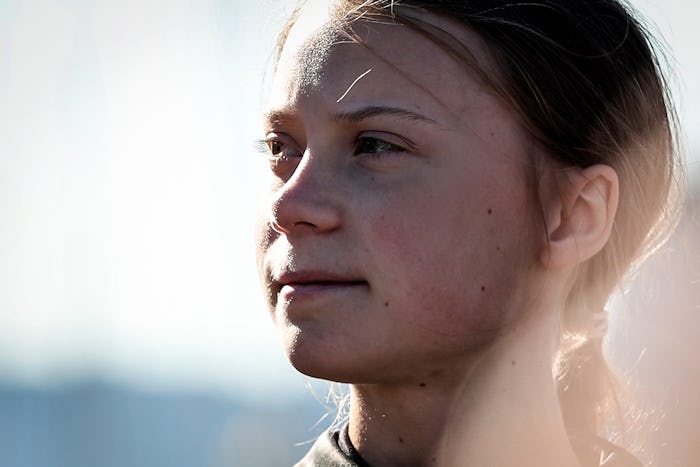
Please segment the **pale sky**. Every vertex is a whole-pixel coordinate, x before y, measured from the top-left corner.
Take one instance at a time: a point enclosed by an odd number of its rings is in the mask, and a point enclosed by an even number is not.
[[[0,0],[0,363],[0,380],[47,384],[92,374],[146,386],[207,388],[272,393],[282,387],[303,391],[302,379],[289,368],[262,301],[254,265],[252,231],[264,162],[252,146],[258,136],[263,76],[284,11],[274,2],[215,0]],[[696,23],[700,7],[691,1],[633,1],[657,23],[675,53],[680,80],[681,114],[691,150],[700,146],[700,59],[695,50],[700,43]],[[698,159],[689,164],[697,173]]]

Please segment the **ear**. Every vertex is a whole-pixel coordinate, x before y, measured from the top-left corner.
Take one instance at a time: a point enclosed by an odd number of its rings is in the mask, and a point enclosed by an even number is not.
[[[584,168],[569,168],[554,175],[555,179],[548,189],[540,190],[540,196],[543,203],[547,243],[541,257],[542,263],[549,269],[571,268],[589,259],[601,250],[609,239],[619,199],[619,181],[615,170],[607,165],[598,164]]]

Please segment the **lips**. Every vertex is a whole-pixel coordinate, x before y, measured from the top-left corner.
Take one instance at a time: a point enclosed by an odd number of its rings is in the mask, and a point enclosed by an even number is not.
[[[303,299],[310,299],[333,294],[342,293],[360,287],[364,287],[368,285],[367,281],[362,279],[347,275],[342,275],[324,271],[312,271],[308,271],[286,272],[279,275],[278,279],[275,280],[278,291],[278,297],[286,301],[297,301]]]

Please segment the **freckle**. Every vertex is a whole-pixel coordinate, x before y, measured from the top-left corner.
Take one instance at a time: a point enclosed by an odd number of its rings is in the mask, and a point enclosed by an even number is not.
[[[489,216],[490,215],[492,214],[492,210],[490,207],[487,212],[488,212]]]
[[[387,307],[389,306],[389,302],[387,301],[388,302],[384,302],[384,306]]]
[[[500,246],[497,246],[496,249],[498,251],[500,251]]]
[[[511,363],[512,366],[515,366],[516,364],[516,360],[512,360]]]
[[[418,385],[421,387],[426,387],[426,383],[422,382]]]
[[[399,437],[399,441],[400,443],[404,443],[404,441],[402,437]]]
[[[481,290],[482,292],[486,290],[486,287],[485,286],[481,286]]]

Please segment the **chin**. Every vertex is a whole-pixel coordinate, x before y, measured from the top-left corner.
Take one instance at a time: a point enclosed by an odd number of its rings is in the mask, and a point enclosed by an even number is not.
[[[306,344],[297,340],[290,346],[286,346],[286,351],[287,357],[292,366],[299,372],[307,376],[319,379],[345,383],[352,382],[343,364],[335,353],[326,349],[321,349],[316,346]]]
[[[316,359],[300,358],[297,353],[288,355],[289,360],[293,367],[299,372],[305,375],[313,378],[342,383],[352,383],[357,382],[357,376],[352,374],[352,372],[345,371],[340,365],[329,365],[327,361],[322,363],[314,360]],[[329,360],[325,356],[323,360]]]
[[[287,332],[285,336],[285,349],[287,357],[293,367],[301,373],[309,377],[342,383],[357,383],[375,379],[371,374],[375,365],[361,359],[357,352],[350,349],[343,351],[335,344],[306,335],[302,332],[292,333]]]

